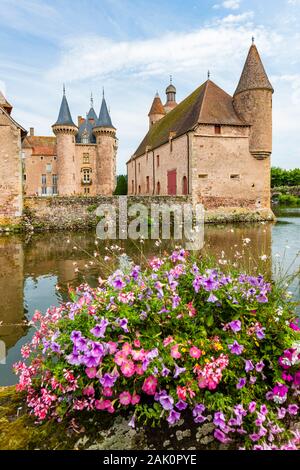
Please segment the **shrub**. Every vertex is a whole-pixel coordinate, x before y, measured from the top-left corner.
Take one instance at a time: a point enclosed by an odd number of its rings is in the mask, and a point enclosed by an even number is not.
[[[279,198],[279,202],[281,205],[294,206],[300,205],[300,197],[299,197],[292,195],[280,195]]]
[[[290,423],[298,414],[297,398],[300,381],[300,349],[295,345],[300,330],[294,319],[293,306],[280,287],[267,282],[262,275],[253,276],[233,271],[223,273],[202,259],[195,261],[185,250],[177,250],[167,257],[150,259],[148,268],[142,271],[140,267],[129,263],[126,269],[116,271],[105,281],[99,279],[99,288],[93,289],[85,284],[70,292],[71,301],[57,308],[50,308],[44,316],[39,312],[35,313],[33,322],[37,329],[31,343],[22,348],[23,362],[15,363],[15,371],[20,377],[17,389],[26,391],[28,407],[39,420],[58,419],[81,411],[117,413],[125,409],[133,411],[129,424],[134,427],[136,419],[143,424],[150,422],[157,426],[165,418],[171,425],[190,412],[196,424],[203,423],[212,415],[215,440],[225,443],[236,440],[243,449],[295,449],[300,440],[297,431],[293,434],[289,432]]]

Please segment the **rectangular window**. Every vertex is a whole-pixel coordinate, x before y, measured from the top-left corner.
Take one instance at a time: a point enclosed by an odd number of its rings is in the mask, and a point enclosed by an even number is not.
[[[230,177],[232,180],[240,180],[240,175],[238,174],[231,174]]]
[[[159,167],[160,163],[160,159],[159,155],[157,155],[156,160],[157,167]]]
[[[197,176],[201,179],[205,179],[208,178],[208,174],[200,174]]]
[[[147,176],[146,179],[146,187],[147,189],[146,190],[148,194],[150,191],[150,183],[149,176]]]
[[[47,187],[46,186],[42,186],[42,195],[47,195]]]
[[[84,164],[88,164],[90,162],[89,155],[88,153],[84,153],[83,156],[83,162]]]
[[[26,174],[23,174],[23,178],[25,182],[26,180]]]
[[[44,174],[43,173],[41,179],[42,185],[46,185],[46,175]]]
[[[214,126],[215,132],[215,134],[220,135],[221,133],[221,125],[216,125]]]
[[[132,180],[132,191],[131,191],[133,195],[134,191],[134,180]]]
[[[90,183],[91,179],[90,178],[90,169],[83,169],[82,171],[83,175],[82,179],[83,183]]]
[[[90,188],[84,188],[84,194],[89,194],[90,192]]]
[[[48,172],[52,172],[52,164],[47,164],[46,167],[46,171]]]

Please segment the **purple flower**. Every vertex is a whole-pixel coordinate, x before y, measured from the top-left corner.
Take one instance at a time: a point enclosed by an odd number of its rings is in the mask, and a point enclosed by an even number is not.
[[[215,295],[211,293],[207,300],[207,302],[211,303],[215,303],[219,300]]]
[[[259,304],[260,303],[267,303],[268,301],[268,297],[264,294],[266,293],[262,292],[257,296],[256,297],[256,298]]]
[[[93,328],[89,331],[97,338],[103,338],[105,335],[106,329],[109,323],[107,319],[102,319],[99,325],[98,323],[94,328]]]
[[[112,388],[114,385],[119,376],[118,372],[113,374],[105,373],[99,380],[101,384],[104,388]]]
[[[161,372],[161,376],[164,377],[168,376],[169,375],[171,371],[164,365],[163,364],[163,368]]]
[[[254,368],[253,362],[250,360],[246,360],[245,363],[245,370],[248,374],[248,372],[253,370]]]
[[[287,410],[285,408],[281,407],[282,408],[277,408],[277,415],[278,419],[283,419],[285,417]]]
[[[261,436],[259,434],[255,433],[253,434],[252,434],[249,436],[252,441],[255,442],[259,440],[260,440]]]
[[[201,424],[205,422],[207,419],[207,417],[203,417],[205,416],[198,414],[200,415],[198,415],[194,418],[194,422],[197,424]]]
[[[200,276],[196,276],[193,282],[193,286],[196,293],[198,293],[200,289],[202,282],[202,277]]]
[[[262,372],[263,368],[264,370],[265,365],[263,361],[260,361],[260,362],[256,364],[255,368],[257,372]]]
[[[171,410],[167,419],[168,423],[172,425],[173,424],[174,424],[178,421],[179,421],[181,415],[180,413],[175,411],[176,410]]]
[[[239,344],[236,340],[233,343],[228,345],[228,348],[232,354],[238,355],[242,354],[243,350],[244,350],[244,346]]]
[[[265,338],[265,334],[264,332],[265,328],[257,328],[255,333],[256,333],[257,338],[260,340],[264,339]]]
[[[297,415],[298,413],[299,408],[297,404],[290,404],[288,407],[288,413],[291,415]]]
[[[226,425],[226,423],[224,415],[222,412],[217,412],[214,414],[214,418],[213,422],[215,425],[216,426],[220,427],[221,429],[225,427]]]
[[[128,426],[134,429],[135,427],[135,415],[133,415],[131,419],[128,423]]]
[[[244,378],[240,378],[236,386],[237,389],[241,389],[246,385],[247,379],[243,377]]]
[[[151,360],[155,359],[158,355],[159,353],[157,348],[155,348],[151,350],[147,353],[147,359]]]
[[[265,396],[268,401],[272,400],[274,395],[272,391],[268,391],[270,392],[267,392]]]
[[[94,355],[91,353],[86,353],[82,358],[82,362],[89,368],[96,367],[100,364],[101,360],[101,357],[99,356]]]
[[[172,298],[172,309],[173,309],[177,308],[180,303],[181,299],[178,295],[174,295]]]
[[[82,358],[79,354],[79,353],[75,347],[70,355],[66,356],[66,358],[69,364],[74,365],[80,365],[82,362]]]
[[[176,363],[175,366],[175,372],[173,377],[176,378],[178,378],[180,374],[184,373],[186,370],[186,368],[179,367]]]
[[[177,405],[175,405],[178,410],[180,411],[185,410],[188,406],[188,404],[182,400],[180,400],[175,404]]]
[[[250,376],[250,380],[249,378],[250,384],[252,384],[252,385],[256,383],[257,379],[258,378],[254,376]]]
[[[117,321],[120,327],[127,333],[129,332],[128,328],[127,324],[128,326],[128,319],[124,318],[120,319],[117,320]]]
[[[268,414],[268,410],[266,405],[264,403],[262,406],[261,404],[260,412],[262,415],[266,415]]]
[[[233,320],[235,321],[230,322],[228,325],[232,331],[236,333],[237,332],[241,330],[241,321],[237,320]]]
[[[61,352],[61,348],[59,344],[55,342],[51,342],[53,343],[50,343],[50,347],[53,352],[59,353]]]
[[[170,396],[166,394],[159,398],[159,401],[164,410],[172,410],[174,406],[174,399]]]
[[[214,431],[214,435],[215,439],[216,439],[222,443],[226,443],[230,441],[230,439],[219,429],[215,429]]]
[[[112,281],[112,285],[115,289],[119,289],[119,290],[123,288],[126,284],[125,283],[120,276],[115,277]]]
[[[75,342],[82,337],[82,335],[80,331],[78,331],[74,330],[71,334],[70,338],[73,343],[77,343]]]

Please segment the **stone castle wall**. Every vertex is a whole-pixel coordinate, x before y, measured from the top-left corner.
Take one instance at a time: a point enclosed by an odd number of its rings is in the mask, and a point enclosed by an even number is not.
[[[0,108],[0,172],[1,176],[0,187],[0,223],[14,223],[22,214],[23,201],[22,190],[22,174],[21,151],[21,139],[20,130],[13,123],[5,113]]]

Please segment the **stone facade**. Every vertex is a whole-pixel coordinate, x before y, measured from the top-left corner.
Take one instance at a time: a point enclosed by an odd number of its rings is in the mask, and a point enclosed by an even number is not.
[[[17,224],[19,219],[22,214],[23,205],[22,176],[22,167],[21,150],[22,140],[25,136],[26,132],[10,115],[12,108],[6,101],[0,92],[0,220],[1,224]]]
[[[268,219],[271,215],[270,204],[270,158],[272,150],[272,97],[273,89],[268,79],[255,45],[253,44],[250,49],[244,69],[234,96],[230,96],[209,80],[179,104],[176,104],[150,126],[149,131],[135,153],[127,163],[128,183],[128,194],[133,195],[174,194],[179,195],[190,194],[194,203],[199,202],[203,203],[205,208],[213,211],[219,208],[240,208],[252,211],[264,211]],[[161,108],[157,94],[150,109],[150,123],[153,111]],[[176,89],[172,84],[172,99],[174,103]]]

